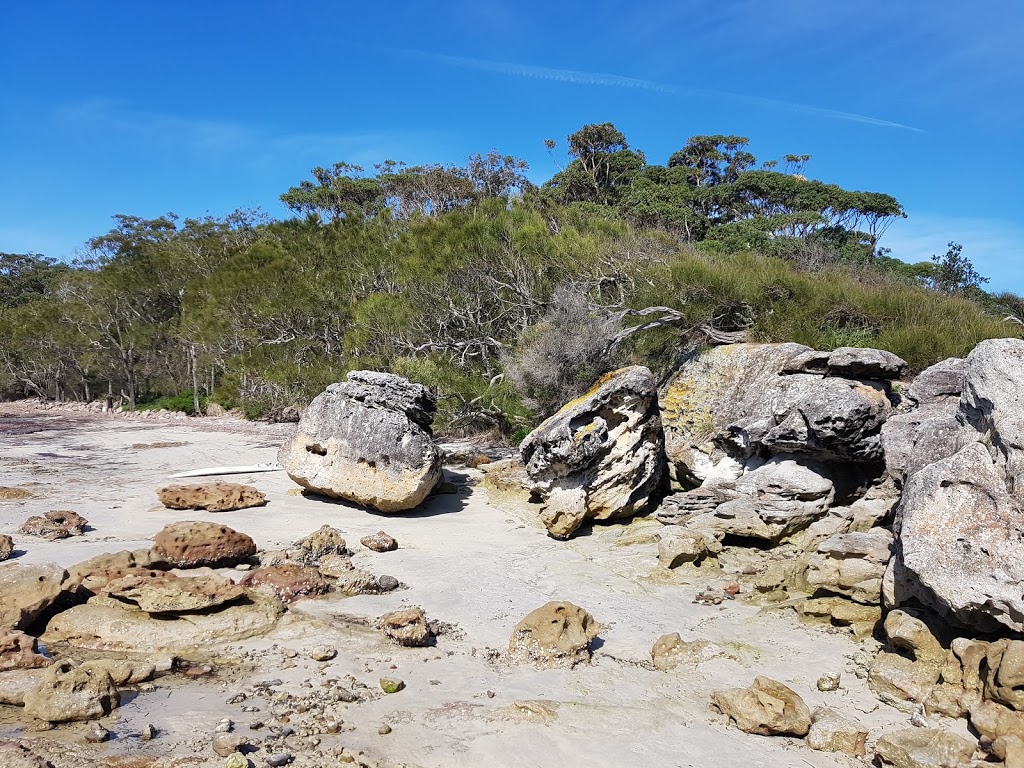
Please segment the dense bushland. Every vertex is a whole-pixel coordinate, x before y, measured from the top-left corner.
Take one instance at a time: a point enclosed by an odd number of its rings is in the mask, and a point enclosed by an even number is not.
[[[1024,302],[1012,295],[991,296],[955,243],[932,263],[909,265],[889,257],[880,243],[887,224],[904,213],[895,198],[879,193],[853,192],[803,177],[807,156],[788,156],[786,173],[755,161],[742,137],[694,137],[663,166],[649,165],[610,124],[588,126],[569,137],[567,164],[539,189],[527,182],[523,161],[493,153],[471,157],[464,167],[383,163],[372,174],[343,163],[313,170],[313,177],[281,195],[297,217],[275,222],[252,210],[202,219],[115,217],[115,227],[90,241],[79,260],[65,265],[35,254],[0,254],[0,393],[66,399],[95,399],[112,392],[132,408],[154,403],[193,411],[208,400],[271,418],[286,406],[302,403],[355,367],[389,369],[433,387],[440,397],[442,430],[520,432],[612,366],[639,361],[661,371],[692,345],[739,339],[798,342],[824,349],[851,344],[889,348],[919,369],[945,357],[965,355],[980,339],[1020,334]]]

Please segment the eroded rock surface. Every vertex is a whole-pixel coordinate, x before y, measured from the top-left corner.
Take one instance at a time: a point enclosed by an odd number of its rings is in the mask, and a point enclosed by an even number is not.
[[[140,569],[108,583],[102,588],[102,592],[120,601],[130,603],[149,613],[179,613],[205,610],[241,600],[246,594],[246,590],[228,579],[214,575],[180,578],[170,573]]]
[[[425,615],[421,608],[416,607],[384,614],[378,619],[378,623],[388,637],[405,646],[416,647],[429,646],[433,637]]]
[[[66,510],[51,510],[40,516],[33,516],[27,519],[19,529],[19,534],[37,536],[51,541],[83,535],[89,521],[74,511]]]
[[[259,506],[266,504],[265,494],[250,486],[235,483],[217,482],[173,485],[159,489],[156,494],[161,503],[169,509],[184,510],[190,509],[217,512],[229,511]]]
[[[766,677],[755,677],[750,687],[730,689],[715,692],[711,697],[712,705],[735,722],[738,728],[748,733],[763,735],[780,735],[805,736],[810,729],[812,722],[810,711],[800,696],[786,685]]]
[[[64,569],[54,564],[36,565],[22,565],[15,562],[0,566],[0,629],[25,629],[56,601],[63,591],[63,584],[68,574]]]
[[[97,667],[73,666],[70,662],[62,661],[54,664],[44,671],[39,685],[25,696],[24,705],[26,713],[41,720],[54,723],[96,719],[108,714],[120,704],[120,697],[114,682],[106,671]]]
[[[231,528],[216,523],[193,521],[183,521],[166,525],[154,538],[153,553],[178,568],[213,567],[229,567],[244,561],[256,553],[256,545],[250,537]]]
[[[247,574],[240,582],[242,586],[257,590],[267,590],[286,603],[302,598],[325,594],[331,586],[317,568],[300,566],[293,564],[281,564],[259,568]]]
[[[572,667],[581,663],[589,663],[591,656],[590,644],[598,634],[600,626],[588,612],[572,603],[553,601],[533,611],[516,626],[509,643],[509,655],[514,659],[549,667]]]
[[[442,478],[441,457],[433,442],[431,428],[436,406],[434,395],[424,387],[396,375],[366,371],[348,373],[346,382],[333,384],[313,400],[300,419],[296,436],[281,448],[278,460],[295,482],[313,492],[344,499],[383,512],[396,512],[411,509],[422,503]]]
[[[975,749],[974,744],[955,734],[931,728],[916,728],[885,735],[878,740],[876,747],[876,755],[882,766],[894,768],[958,768],[969,765]]]
[[[519,448],[533,491],[543,498],[541,517],[551,536],[566,539],[586,521],[620,519],[647,512],[661,481],[664,463],[662,426],[657,402],[656,382],[650,371],[644,367],[633,366],[606,374],[583,396],[567,404],[527,436]]]
[[[838,534],[829,538],[817,547],[817,551],[808,558],[809,565],[805,578],[811,587],[846,596],[858,602],[876,606],[880,600],[882,579],[891,554],[893,539],[891,532],[885,529],[876,528],[869,531]]]

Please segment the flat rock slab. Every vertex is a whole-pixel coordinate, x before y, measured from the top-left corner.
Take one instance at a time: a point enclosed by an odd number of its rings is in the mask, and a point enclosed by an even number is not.
[[[266,496],[254,487],[234,483],[214,482],[212,483],[186,484],[168,486],[158,490],[157,495],[161,503],[169,509],[183,510],[187,509],[204,510],[212,512],[222,512],[266,505]]]

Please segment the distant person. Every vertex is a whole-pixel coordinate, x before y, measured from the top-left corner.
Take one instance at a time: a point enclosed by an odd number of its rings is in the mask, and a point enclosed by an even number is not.
[[[106,403],[104,411],[108,413],[113,413],[113,398],[112,394],[108,394],[106,398]]]

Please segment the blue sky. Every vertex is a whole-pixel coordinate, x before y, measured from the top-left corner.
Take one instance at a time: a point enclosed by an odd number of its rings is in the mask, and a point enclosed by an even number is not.
[[[1016,186],[1024,166],[1024,4],[1001,0],[858,0],[673,0],[666,2],[490,2],[483,0],[428,3],[250,2],[12,3],[5,6],[0,46],[0,250],[69,257],[90,237],[109,230],[112,214],[223,214],[242,206],[259,206],[275,218],[287,215],[277,196],[316,166],[344,160],[369,166],[382,159],[453,162],[494,147],[529,160],[533,180],[544,181],[556,170],[542,143],[592,122],[613,121],[652,162],[662,163],[693,134],[745,134],[762,161],[792,152],[813,154],[805,174],[850,187],[896,195],[909,213],[882,240],[899,258],[922,261],[956,239],[993,288],[1024,292],[1024,204]]]

